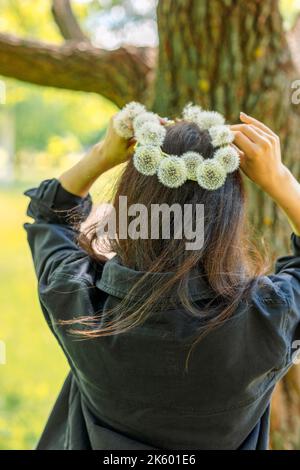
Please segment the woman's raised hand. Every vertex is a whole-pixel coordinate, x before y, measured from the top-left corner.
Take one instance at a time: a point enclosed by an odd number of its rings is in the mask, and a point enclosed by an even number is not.
[[[82,197],[86,196],[92,185],[101,174],[119,164],[128,160],[133,153],[135,142],[133,139],[127,140],[121,137],[115,132],[112,118],[109,123],[105,137],[102,141],[92,147],[92,148],[80,161],[71,168],[62,174],[59,179],[63,187],[68,191],[74,194]]]
[[[240,166],[243,172],[255,183],[268,193],[272,194],[281,177],[286,172],[286,168],[282,162],[281,157],[280,139],[274,132],[261,122],[241,112],[240,118],[243,124],[232,125],[231,128],[235,136],[234,144],[236,145],[240,153],[241,162]]]
[[[235,135],[234,143],[240,152],[241,163],[240,165],[243,172],[254,182],[273,198],[285,213],[294,232],[300,237],[300,185],[296,179],[289,170],[283,163],[281,159],[280,139],[276,134],[261,122],[243,113],[242,112],[240,117],[243,124],[233,125],[231,128]]]

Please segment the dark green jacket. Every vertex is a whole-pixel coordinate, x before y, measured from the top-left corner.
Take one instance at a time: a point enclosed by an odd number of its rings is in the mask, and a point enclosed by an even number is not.
[[[75,197],[63,189],[56,179],[44,181],[38,188],[25,192],[31,199],[28,212],[35,222],[25,225],[38,279],[38,289],[41,306],[47,322],[70,364],[70,371],[38,445],[39,449],[258,449],[268,448],[269,422],[269,403],[275,385],[292,364],[300,336],[300,238],[292,234],[291,238],[293,254],[279,259],[276,264],[276,274],[259,279],[253,288],[248,305],[242,304],[226,323],[202,339],[191,356],[188,373],[185,372],[186,344],[198,325],[198,320],[179,308],[157,309],[143,324],[124,334],[80,341],[68,332],[67,328],[58,324],[58,320],[66,320],[101,312],[124,297],[142,274],[122,266],[115,257],[104,264],[94,262],[76,245],[76,234],[71,224],[68,209],[75,209],[84,219],[91,211],[91,199]],[[194,278],[190,283],[190,292],[195,302],[205,304],[213,295],[204,280]],[[156,273],[151,276],[161,276],[162,283],[168,275]]]

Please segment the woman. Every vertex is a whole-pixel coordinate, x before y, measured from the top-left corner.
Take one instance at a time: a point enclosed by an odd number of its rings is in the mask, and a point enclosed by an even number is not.
[[[300,332],[300,185],[281,161],[279,138],[261,122],[241,113],[242,124],[231,126],[235,145],[238,150],[241,170],[282,208],[292,226],[291,242],[293,254],[278,259],[274,275],[263,275],[264,267],[248,241],[249,235],[246,223],[245,198],[241,173],[236,167],[223,178],[223,173],[208,172],[205,179],[198,173],[198,181],[183,179],[181,185],[171,178],[182,178],[183,167],[177,159],[168,180],[161,171],[157,176],[148,165],[152,157],[139,166],[137,151],[133,160],[135,139],[118,116],[111,122],[104,141],[97,145],[77,164],[58,179],[43,181],[40,186],[25,193],[31,198],[28,213],[35,223],[25,225],[38,279],[39,295],[42,309],[49,326],[65,354],[71,369],[38,445],[39,449],[268,449],[270,401],[274,386],[293,364]],[[176,216],[170,217],[171,235],[168,239],[160,235],[155,238],[120,237],[121,227],[116,227],[117,237],[109,239],[109,250],[117,254],[109,261],[98,251],[98,223],[83,232],[78,228],[91,212],[90,188],[101,174],[128,159],[114,198],[114,208],[120,216],[120,196],[126,196],[128,206],[139,203],[150,210],[153,204],[190,205],[195,222],[198,204],[204,204],[204,237],[201,248],[186,250],[186,237],[176,238]],[[199,111],[190,108],[182,121],[160,123],[164,129],[162,142],[156,142],[163,156],[183,155],[191,151],[204,161],[214,158],[213,134],[195,123],[192,115]],[[216,185],[209,177],[221,176]]]

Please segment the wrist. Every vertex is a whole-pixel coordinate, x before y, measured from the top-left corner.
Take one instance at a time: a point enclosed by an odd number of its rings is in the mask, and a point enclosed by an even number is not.
[[[294,178],[289,169],[283,164],[274,175],[270,174],[268,182],[262,189],[276,202],[279,203],[283,196],[285,196],[291,185]]]
[[[289,222],[294,233],[298,236],[300,235],[300,218],[299,214],[300,200],[300,185],[296,179],[286,166],[282,172],[282,173],[278,179],[278,182],[275,189],[270,193],[269,193],[275,202],[282,210],[285,214]]]
[[[59,179],[62,185],[65,189],[73,194],[84,198],[88,193],[90,188],[99,176],[107,170],[107,161],[103,155],[102,146],[102,142],[93,146],[87,154],[74,166],[62,174]]]
[[[86,158],[87,158],[89,166],[93,169],[98,176],[114,167],[118,162],[115,163],[107,151],[104,141],[101,141],[93,146]]]
[[[90,168],[88,169],[97,175],[99,173],[101,174],[106,163],[105,154],[103,147],[103,142],[99,142],[93,146],[84,158],[83,160],[83,164]]]

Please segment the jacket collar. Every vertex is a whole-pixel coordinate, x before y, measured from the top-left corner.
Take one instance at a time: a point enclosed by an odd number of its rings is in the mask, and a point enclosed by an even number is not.
[[[133,287],[146,273],[142,271],[137,271],[122,265],[117,256],[115,256],[106,262],[103,269],[102,275],[96,283],[97,287],[103,291],[120,299],[122,299],[126,296],[129,298],[135,299],[135,294],[131,291]],[[214,293],[203,276],[199,271],[195,270],[191,272],[188,283],[189,287],[190,299],[194,301],[202,299],[206,299],[214,297]],[[147,284],[151,290],[155,290],[156,286],[166,282],[172,277],[173,273],[169,272],[162,273],[158,272],[156,273],[148,273],[147,280]],[[167,298],[174,300],[174,295],[170,294]],[[164,301],[165,303],[166,297],[165,296]]]

